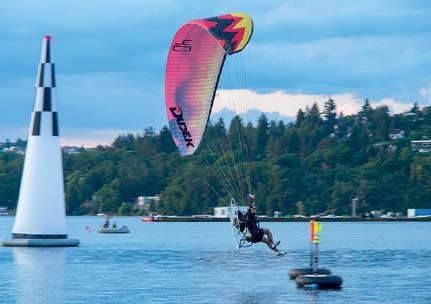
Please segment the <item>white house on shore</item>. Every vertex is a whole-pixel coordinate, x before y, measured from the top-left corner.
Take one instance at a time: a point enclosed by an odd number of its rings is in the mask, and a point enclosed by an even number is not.
[[[160,201],[160,197],[158,196],[140,196],[136,198],[135,203],[135,209],[146,211],[150,210],[151,204],[156,204]]]
[[[231,208],[232,207],[215,207],[214,210],[214,217],[222,218],[226,218],[229,217],[229,212]]]
[[[411,150],[420,152],[421,153],[431,152],[431,140],[414,140],[412,141],[411,142]]]

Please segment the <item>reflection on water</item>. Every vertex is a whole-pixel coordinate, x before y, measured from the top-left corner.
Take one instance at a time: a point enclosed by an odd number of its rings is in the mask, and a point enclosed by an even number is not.
[[[12,248],[13,254],[13,261],[16,266],[15,278],[16,292],[16,303],[20,303],[24,304],[31,303],[61,303],[65,300],[60,292],[56,292],[64,289],[64,271],[65,255],[64,248]]]
[[[344,279],[343,290],[337,291],[300,290],[288,278],[288,269],[307,266],[309,262],[308,223],[262,223],[273,230],[275,237],[281,239],[283,248],[289,250],[286,257],[276,257],[262,244],[237,252],[233,244],[229,227],[226,223],[143,223],[134,217],[117,218],[116,223],[127,225],[132,231],[127,235],[103,235],[95,232],[104,219],[89,217],[68,217],[70,235],[81,240],[81,246],[77,248],[0,248],[0,303],[149,303],[286,303],[337,304],[354,303],[429,304],[431,297],[431,223],[324,223],[320,251],[320,266],[329,268]],[[8,236],[13,223],[13,218],[0,218],[0,236]],[[93,228],[91,233],[87,232],[86,225]]]

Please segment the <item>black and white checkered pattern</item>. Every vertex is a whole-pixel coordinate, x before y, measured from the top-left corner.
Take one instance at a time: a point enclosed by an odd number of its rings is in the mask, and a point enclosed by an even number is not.
[[[31,136],[40,136],[44,135],[49,136],[59,136],[58,119],[56,98],[56,94],[55,68],[54,63],[51,62],[51,48],[52,36],[45,36],[43,40],[41,56],[36,83],[36,93],[34,105],[34,109],[32,115],[31,132]]]

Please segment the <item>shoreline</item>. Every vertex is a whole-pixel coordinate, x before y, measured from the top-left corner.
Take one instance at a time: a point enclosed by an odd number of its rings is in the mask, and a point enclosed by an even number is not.
[[[431,222],[431,217],[426,217],[422,218],[374,218],[370,219],[354,218],[319,218],[319,222]],[[186,216],[180,216],[176,217],[162,217],[158,218],[153,222],[229,222],[229,218],[205,218]],[[283,218],[266,217],[262,218],[258,218],[260,222],[309,222],[311,218]]]
[[[401,218],[344,218],[319,218],[319,222],[431,222],[431,217],[423,217],[409,218],[405,217]],[[185,216],[160,216],[151,222],[229,222],[229,218],[207,217]],[[307,217],[303,218],[289,218],[263,217],[259,217],[259,222],[309,222],[311,218]],[[92,215],[67,215],[67,217],[88,217],[103,218],[102,216]],[[136,217],[140,218],[144,216],[132,215],[117,215],[113,214],[112,217]],[[0,218],[14,217],[16,215],[8,215],[6,216],[1,216]]]

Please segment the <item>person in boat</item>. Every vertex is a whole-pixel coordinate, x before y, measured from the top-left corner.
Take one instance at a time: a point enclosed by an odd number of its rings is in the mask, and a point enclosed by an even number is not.
[[[114,222],[112,228],[115,229],[117,228],[117,226],[116,222]]]
[[[103,228],[109,228],[110,226],[109,220],[110,219],[106,218],[104,224],[103,223]]]
[[[274,241],[271,230],[266,228],[260,228],[258,219],[256,215],[257,210],[254,204],[254,195],[248,195],[249,207],[245,215],[246,223],[245,224],[251,235],[251,242],[254,243],[262,242],[266,244],[269,248],[277,253],[281,253],[277,247],[281,242],[279,240],[276,244]]]

